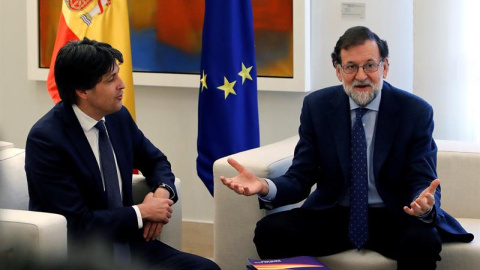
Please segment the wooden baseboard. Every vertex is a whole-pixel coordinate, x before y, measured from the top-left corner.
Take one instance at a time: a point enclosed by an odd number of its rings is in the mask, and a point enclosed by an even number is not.
[[[207,223],[191,221],[182,221],[182,250],[186,252],[198,255],[204,257],[209,258],[213,258],[213,223]]]

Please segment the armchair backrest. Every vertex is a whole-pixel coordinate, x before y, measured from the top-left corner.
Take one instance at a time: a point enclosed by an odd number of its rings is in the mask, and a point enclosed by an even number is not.
[[[25,158],[25,150],[17,148],[9,147],[0,151],[0,208],[23,210],[28,210],[29,197],[25,169],[24,170]]]
[[[438,148],[437,163],[437,173],[441,182],[442,192],[442,208],[451,215],[457,218],[480,218],[480,195],[480,144],[478,143],[455,141],[436,140]]]

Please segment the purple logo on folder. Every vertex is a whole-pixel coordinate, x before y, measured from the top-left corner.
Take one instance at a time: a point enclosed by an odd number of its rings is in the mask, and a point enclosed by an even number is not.
[[[247,265],[247,270],[280,270],[284,269],[307,270],[313,270],[317,269],[326,270],[331,270],[315,258],[308,256],[300,256],[298,257],[294,257],[281,259],[263,260],[248,259],[249,265]]]

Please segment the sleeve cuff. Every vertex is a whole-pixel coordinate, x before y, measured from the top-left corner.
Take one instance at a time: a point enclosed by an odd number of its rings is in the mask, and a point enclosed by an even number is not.
[[[137,219],[138,229],[142,229],[143,227],[143,221],[141,215],[141,213],[137,205],[133,205],[132,207],[135,211],[137,216]]]
[[[259,199],[265,202],[271,202],[276,197],[277,189],[276,185],[270,179],[266,178],[265,179],[269,187],[269,191],[267,195],[264,196],[258,195]]]
[[[426,223],[432,223],[434,221],[436,214],[435,206],[432,206],[432,208],[424,214],[417,217],[423,222]]]

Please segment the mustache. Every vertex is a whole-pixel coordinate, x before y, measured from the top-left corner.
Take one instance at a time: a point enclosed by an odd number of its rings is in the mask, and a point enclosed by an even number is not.
[[[360,81],[356,80],[352,82],[352,87],[361,86],[371,86],[373,89],[374,85],[369,79],[364,80],[366,81]]]

